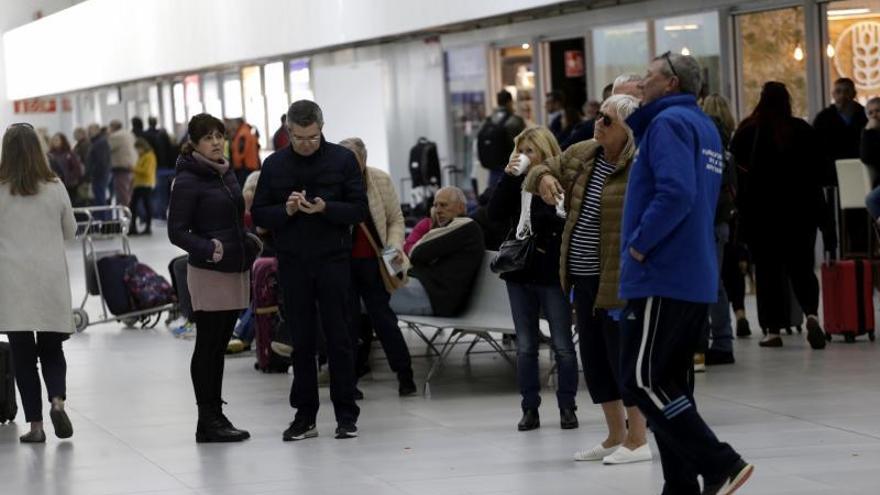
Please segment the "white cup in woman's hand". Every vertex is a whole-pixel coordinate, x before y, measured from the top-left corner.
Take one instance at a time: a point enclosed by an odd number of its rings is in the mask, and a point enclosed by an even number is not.
[[[527,155],[521,153],[516,157],[517,161],[511,165],[514,165],[512,175],[519,176],[523,174],[528,168],[530,164],[530,160]]]

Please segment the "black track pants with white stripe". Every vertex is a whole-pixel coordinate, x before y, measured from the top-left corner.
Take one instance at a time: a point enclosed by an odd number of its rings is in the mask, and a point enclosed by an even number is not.
[[[740,457],[728,444],[720,442],[698,413],[693,396],[693,358],[708,314],[708,305],[665,298],[649,298],[630,301],[621,316],[621,379],[624,393],[637,404],[646,417],[658,443],[666,483],[664,494],[699,494],[697,476],[701,475],[711,481],[721,478]]]

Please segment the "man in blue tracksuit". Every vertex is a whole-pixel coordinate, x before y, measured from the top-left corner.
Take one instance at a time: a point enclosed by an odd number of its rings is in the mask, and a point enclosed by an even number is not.
[[[719,280],[713,225],[723,166],[721,140],[711,120],[698,107],[695,96],[700,87],[700,65],[691,57],[666,53],[653,61],[640,87],[644,93],[642,108],[628,119],[639,146],[628,184],[621,237],[620,298],[629,301],[621,316],[621,378],[624,392],[634,400],[646,416],[657,441],[665,477],[664,495],[731,494],[745,482],[753,470],[729,445],[720,442],[697,412],[693,394],[693,357],[708,315],[709,304],[715,302]],[[703,478],[704,487],[701,493],[698,476]]]

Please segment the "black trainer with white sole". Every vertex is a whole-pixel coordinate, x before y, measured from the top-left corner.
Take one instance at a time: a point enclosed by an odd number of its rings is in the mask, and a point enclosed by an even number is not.
[[[290,425],[283,433],[283,441],[297,441],[317,437],[318,433],[315,423],[295,420]]]
[[[701,495],[731,495],[744,485],[751,475],[754,470],[754,466],[745,462],[740,458],[725,478],[715,483],[710,482],[706,484]]]
[[[335,437],[337,439],[345,439],[356,438],[358,435],[358,431],[357,427],[353,424],[341,424],[336,428]]]

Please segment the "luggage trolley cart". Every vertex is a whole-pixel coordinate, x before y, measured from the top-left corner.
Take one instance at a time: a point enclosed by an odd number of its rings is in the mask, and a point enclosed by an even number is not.
[[[116,321],[121,322],[130,328],[141,322],[141,328],[152,328],[157,325],[163,312],[168,312],[168,321],[173,320],[178,310],[176,302],[144,310],[133,311],[117,315],[110,314],[104,296],[98,266],[98,262],[101,258],[119,254],[130,255],[131,251],[127,233],[133,219],[130,209],[124,206],[97,206],[93,207],[74,208],[73,212],[77,220],[77,237],[81,239],[85,274],[86,293],[79,307],[72,310],[76,332],[81,332],[91,325]],[[85,307],[89,297],[94,295],[101,297],[102,312],[99,320],[91,322]],[[96,250],[96,241],[121,241],[121,249],[106,251]]]

